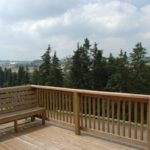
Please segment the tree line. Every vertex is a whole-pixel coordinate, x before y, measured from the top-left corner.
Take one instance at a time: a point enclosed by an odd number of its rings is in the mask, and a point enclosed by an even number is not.
[[[0,86],[1,88],[6,87],[21,85],[29,84],[30,82],[30,75],[28,69],[28,67],[19,66],[18,70],[17,72],[13,72],[11,68],[4,68],[4,70],[1,66],[0,69]]]
[[[103,56],[103,50],[99,49],[97,43],[91,46],[89,39],[86,38],[83,44],[77,44],[77,48],[74,52],[73,56],[64,59],[63,63],[58,59],[56,52],[51,56],[51,48],[49,44],[48,47],[42,57],[42,64],[38,67],[36,67],[32,73],[29,73],[28,67],[19,67],[18,72],[12,72],[11,69],[4,69],[0,68],[0,86],[3,87],[18,85],[29,84],[33,84],[54,86],[75,88],[84,89],[98,90],[103,91],[107,91],[124,92],[133,93],[150,94],[150,66],[145,63],[144,59],[146,54],[146,50],[141,43],[137,43],[130,54],[128,55],[126,51],[120,50],[119,56],[115,57],[111,53],[108,58]]]

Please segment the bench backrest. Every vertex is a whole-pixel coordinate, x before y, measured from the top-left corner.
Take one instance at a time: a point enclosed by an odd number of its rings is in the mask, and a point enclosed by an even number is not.
[[[19,86],[21,87],[7,88],[1,88],[0,91],[0,114],[10,112],[19,111],[17,110],[22,110],[34,107],[36,107],[38,103],[37,104],[36,94],[34,90],[29,86]]]

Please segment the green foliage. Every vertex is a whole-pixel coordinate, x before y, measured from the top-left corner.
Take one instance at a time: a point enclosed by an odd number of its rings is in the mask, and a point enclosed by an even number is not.
[[[40,65],[39,70],[39,84],[44,85],[50,85],[50,81],[51,69],[51,61],[50,52],[51,50],[50,45],[49,45],[46,51],[43,55],[42,57],[43,63]]]
[[[20,66],[18,70],[18,72],[12,72],[11,68],[6,68],[2,69],[0,66],[0,87],[6,87],[10,86],[8,87],[12,86],[21,85],[29,84],[30,82],[30,78],[28,70],[28,68],[27,66],[25,70],[23,66]]]
[[[90,70],[90,61],[89,52],[90,44],[88,39],[85,39],[85,44],[84,42],[83,46],[78,46],[77,50],[75,51],[73,56],[72,59],[72,64],[71,66],[70,75],[72,83],[72,87],[77,88],[85,89],[89,89],[91,84],[90,81],[91,83]]]
[[[119,55],[120,56],[115,59],[114,60],[111,54],[109,60],[108,64],[110,68],[110,70],[112,74],[109,74],[109,76],[106,87],[106,90],[112,91],[127,92],[128,92],[129,84],[129,73],[130,69],[129,67],[128,58],[125,51],[124,53],[123,50],[121,50]]]
[[[114,58],[112,54],[107,58],[103,57],[103,51],[99,49],[96,43],[92,46],[88,38],[87,37],[82,45],[77,44],[77,50],[75,50],[73,56],[65,59],[61,63],[55,51],[53,57],[50,56],[51,51],[50,44],[42,57],[42,62],[40,66],[35,68],[32,73],[29,73],[28,67],[19,66],[18,71],[13,73],[11,69],[0,67],[0,87],[4,87],[20,85],[31,84],[29,83],[35,84],[55,86],[62,86],[75,88],[86,89],[121,92],[135,93],[142,94],[150,94],[150,65],[146,64],[145,59],[146,49],[142,45],[142,43],[137,43],[133,49],[133,51],[129,58],[125,51],[121,50],[119,55]]]
[[[106,66],[106,62],[102,55],[102,50],[98,50],[97,44],[95,42],[94,47],[91,51],[92,56],[91,71],[91,75],[92,85],[91,85],[92,87],[91,88],[95,90],[104,90],[104,88],[106,85],[107,77]]]
[[[46,51],[43,55],[42,57],[43,63],[39,66],[39,70],[35,69],[34,70],[33,74],[32,75],[32,83],[37,84],[43,85],[58,86],[63,86],[63,76],[61,67],[60,62],[56,54],[56,52],[55,52],[53,57],[51,58],[50,54],[51,50],[50,45],[49,45]]]
[[[133,52],[130,55],[132,61],[131,64],[132,73],[131,74],[131,83],[132,87],[130,91],[134,93],[149,93],[150,95],[150,88],[149,86],[145,86],[149,84],[148,81],[149,83],[150,78],[149,73],[150,75],[149,68],[149,67],[145,65],[144,58],[146,53],[146,49],[142,46],[142,43],[137,43],[134,49],[133,48]]]
[[[17,85],[23,85],[31,83],[30,82],[30,80],[28,68],[27,66],[26,69],[22,66],[20,66],[18,70],[17,81]]]
[[[70,57],[66,57],[63,61],[63,70],[62,68],[63,73],[64,83],[64,87],[71,87],[72,86],[71,75],[70,74],[71,68],[72,64],[71,66],[72,62],[72,58]]]
[[[53,57],[52,57],[51,72],[51,76],[50,80],[51,86],[63,86],[63,79],[62,70],[60,64],[60,62],[57,56],[56,57],[56,52],[55,52]]]
[[[39,71],[37,67],[35,67],[33,72],[31,76],[32,85],[33,84],[34,84],[38,85],[39,83],[39,79],[40,79],[39,75]]]

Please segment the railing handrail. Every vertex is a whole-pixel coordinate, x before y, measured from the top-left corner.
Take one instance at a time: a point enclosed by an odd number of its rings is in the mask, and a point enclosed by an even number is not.
[[[114,96],[120,97],[133,98],[148,99],[150,99],[150,95],[138,94],[129,93],[113,92],[97,91],[93,90],[89,90],[77,89],[72,88],[56,87],[50,86],[34,85],[25,85],[21,86],[9,87],[4,88],[0,88],[0,92],[3,91],[8,90],[6,91],[11,90],[15,89],[13,90],[20,88],[18,89],[25,88],[31,88],[29,87],[33,88],[42,89],[52,90],[56,90],[64,92],[69,92],[73,93],[86,94],[97,95],[108,96],[112,97],[111,96],[115,97]]]
[[[59,87],[47,86],[35,85],[31,85],[32,88],[42,89],[51,90],[56,90],[64,92],[68,92],[82,94],[98,95],[107,96],[107,97],[110,96],[111,98],[111,96],[115,97],[114,96],[118,97],[131,98],[131,99],[134,98],[145,99],[149,100],[150,99],[150,95],[137,94],[127,93],[111,92],[99,91],[89,90],[77,89],[69,88]]]
[[[19,90],[23,89],[32,88],[32,86],[30,85],[20,85],[22,86],[18,86],[10,87],[0,88],[0,93],[2,92],[9,91],[7,92],[14,90],[16,90],[21,89]]]

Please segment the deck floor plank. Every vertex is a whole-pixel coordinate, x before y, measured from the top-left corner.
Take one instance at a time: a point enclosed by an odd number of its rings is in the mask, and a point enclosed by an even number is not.
[[[122,145],[117,143],[105,140],[101,138],[94,137],[83,133],[79,136],[75,135],[74,131],[68,129],[57,127],[59,126],[52,125],[48,123],[44,126],[42,126],[37,120],[37,122],[26,124],[21,126],[20,129],[21,130],[18,134],[13,132],[13,128],[8,128],[8,131],[6,128],[6,134],[1,127],[0,131],[0,150],[137,150],[137,148],[134,148],[126,145]]]

